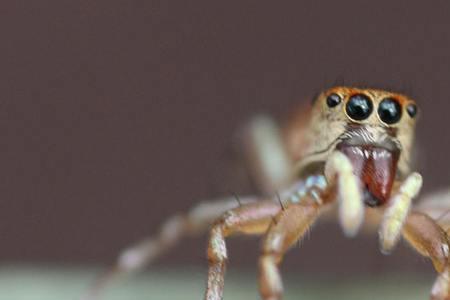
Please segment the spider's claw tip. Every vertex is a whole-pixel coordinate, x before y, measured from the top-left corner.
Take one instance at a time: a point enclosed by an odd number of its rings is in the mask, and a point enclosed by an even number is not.
[[[390,255],[392,252],[395,246],[396,245],[392,245],[389,243],[390,244],[385,244],[381,243],[380,248],[380,252],[385,255]]]
[[[396,232],[392,232],[386,231],[390,229],[388,228],[383,228],[383,225],[379,233],[380,250],[382,254],[387,255],[388,255],[393,251],[399,240],[400,236],[400,231]]]
[[[351,223],[347,222],[345,223],[341,223],[341,225],[343,232],[346,237],[351,238],[355,237],[358,233],[360,228],[360,223],[358,222]]]
[[[362,205],[353,205],[353,207],[349,207],[344,205],[340,207],[340,214],[339,218],[341,227],[345,236],[350,238],[355,237],[358,233],[364,220],[364,209]]]

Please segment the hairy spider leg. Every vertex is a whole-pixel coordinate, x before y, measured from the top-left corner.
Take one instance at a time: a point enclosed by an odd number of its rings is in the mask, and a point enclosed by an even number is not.
[[[267,300],[278,300],[282,298],[283,288],[281,277],[278,266],[281,262],[288,249],[303,237],[305,233],[316,219],[319,212],[319,208],[323,205],[310,198],[298,203],[292,203],[277,215],[265,236],[263,243],[261,256],[259,260],[259,288],[262,299]]]
[[[283,206],[276,202],[272,201],[266,201],[246,205],[227,211],[213,225],[210,231],[210,236],[208,244],[208,265],[209,263],[207,285],[205,296],[205,300],[221,300],[223,297],[224,279],[227,259],[227,251],[225,242],[225,238],[238,233],[250,235],[261,234],[265,233],[276,215],[283,210]]]
[[[429,216],[421,212],[411,211],[405,221],[402,232],[403,237],[405,238],[414,249],[422,255],[430,258],[437,272],[439,273],[431,291],[430,299],[435,300],[450,300],[450,276],[449,270],[450,266],[449,261],[449,241],[447,233]]]

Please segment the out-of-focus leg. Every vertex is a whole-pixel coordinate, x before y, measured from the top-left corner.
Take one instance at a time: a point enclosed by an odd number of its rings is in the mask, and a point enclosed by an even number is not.
[[[419,202],[415,205],[415,209],[425,213],[434,219],[440,224],[443,228],[448,229],[450,228],[450,189],[442,189],[428,194],[420,198]]]
[[[242,132],[241,135],[243,147],[243,153],[250,173],[250,177],[260,192],[265,195],[270,196],[285,188],[292,180],[291,176],[292,164],[284,145],[280,131],[276,123],[267,116],[261,115],[254,118]]]
[[[447,265],[444,269],[438,276],[434,283],[431,291],[430,298],[432,300],[449,300],[450,298],[450,267]]]
[[[282,282],[278,267],[286,251],[302,237],[317,217],[319,210],[319,205],[312,202],[306,203],[306,201],[301,204],[292,204],[278,214],[268,231],[263,242],[262,254],[259,261],[260,278],[259,276],[260,293],[263,300],[277,300],[281,299],[283,290]]]
[[[390,253],[397,243],[400,237],[403,225],[409,213],[412,201],[418,194],[422,186],[422,178],[420,174],[416,173],[412,173],[400,186],[395,195],[389,200],[389,204],[384,214],[379,231],[380,245],[381,251],[386,254]]]
[[[208,247],[208,260],[209,264],[207,284],[205,295],[205,300],[221,300],[223,297],[224,279],[227,257],[225,238],[233,234],[239,233],[248,234],[264,234],[275,216],[282,208],[280,204],[272,201],[266,201],[247,205],[228,211],[219,219],[215,222],[211,229]]]
[[[121,253],[117,261],[114,265],[99,276],[82,299],[89,300],[99,299],[101,293],[107,285],[113,282],[115,278],[131,274],[140,270],[150,264],[176,244],[181,239],[185,236],[201,234],[207,230],[214,220],[221,216],[224,212],[242,205],[254,203],[258,200],[256,197],[244,197],[238,200],[232,197],[216,200],[214,201],[201,203],[193,208],[186,214],[178,214],[171,217],[164,222],[160,228],[159,232],[153,236],[145,239],[126,249]]]
[[[406,219],[402,232],[404,238],[422,255],[431,259],[436,270],[439,274],[433,286],[431,293],[430,298],[434,300],[450,300],[449,261],[449,240],[446,232],[431,218],[425,214],[418,212],[411,212]]]

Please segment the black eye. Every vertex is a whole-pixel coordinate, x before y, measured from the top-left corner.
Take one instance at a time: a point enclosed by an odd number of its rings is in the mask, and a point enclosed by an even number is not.
[[[398,101],[392,98],[384,98],[380,103],[378,109],[378,114],[380,118],[384,123],[388,124],[392,124],[396,123],[400,120],[402,113],[402,108]]]
[[[357,94],[350,97],[346,105],[346,112],[349,117],[355,120],[360,121],[365,119],[369,117],[372,112],[373,108],[373,105],[371,101],[366,95],[361,94]]]
[[[332,93],[334,94],[329,95],[326,100],[327,101],[327,105],[331,108],[336,106],[341,103],[342,99],[341,98],[338,94]]]
[[[411,118],[414,118],[416,116],[417,112],[417,106],[414,104],[409,104],[406,108],[407,112]]]

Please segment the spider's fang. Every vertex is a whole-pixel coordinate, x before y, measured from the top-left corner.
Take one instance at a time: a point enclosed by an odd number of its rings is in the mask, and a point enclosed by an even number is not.
[[[354,173],[360,180],[363,185],[364,193],[363,197],[365,204],[372,207],[382,205],[386,203],[390,196],[397,169],[397,164],[399,157],[399,151],[393,151],[377,145],[368,144],[362,145],[354,145],[343,142],[337,146],[337,149],[348,157],[353,166]]]

